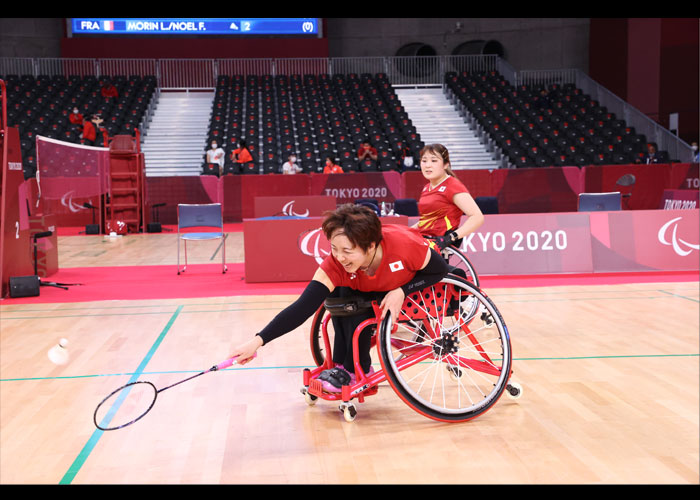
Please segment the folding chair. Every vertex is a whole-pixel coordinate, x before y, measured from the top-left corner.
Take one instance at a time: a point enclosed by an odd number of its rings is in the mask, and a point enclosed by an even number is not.
[[[578,201],[578,211],[582,212],[599,211],[617,211],[621,210],[621,192],[608,192],[606,193],[580,193]]]
[[[225,235],[223,229],[223,215],[222,206],[219,202],[212,204],[178,204],[178,239],[177,262],[178,275],[186,270],[187,264],[187,240],[199,241],[221,239],[222,241],[222,273],[227,272],[227,267],[225,263]],[[184,233],[180,230],[188,228],[217,228],[216,232],[194,232]],[[185,244],[185,266],[180,270],[180,240],[184,240]]]

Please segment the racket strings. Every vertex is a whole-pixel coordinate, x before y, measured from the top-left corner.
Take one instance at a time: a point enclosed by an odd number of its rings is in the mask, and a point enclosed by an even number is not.
[[[95,412],[94,419],[97,427],[104,430],[111,430],[120,428],[135,422],[145,415],[153,406],[158,392],[154,385],[149,382],[133,382],[116,390],[101,402]]]

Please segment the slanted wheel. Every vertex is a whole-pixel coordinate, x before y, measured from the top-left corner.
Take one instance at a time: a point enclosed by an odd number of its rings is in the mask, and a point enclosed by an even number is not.
[[[506,388],[511,369],[512,353],[506,324],[492,301],[476,286],[458,276],[448,275],[439,283],[407,297],[397,325],[393,325],[390,314],[379,325],[378,336],[380,360],[388,381],[400,398],[416,411],[435,420],[454,422],[469,420],[484,413],[500,398]]]
[[[440,252],[447,261],[449,265],[463,272],[466,279],[478,287],[479,285],[479,278],[473,266],[467,257],[457,248],[453,246],[448,246]],[[455,273],[459,275],[459,272]]]
[[[327,329],[330,345],[332,347],[334,339],[334,330],[333,323],[330,319],[330,313],[326,311],[322,305],[315,315],[312,321],[310,339],[312,356],[317,366],[321,366],[325,362],[326,356],[326,345],[325,347],[322,331],[322,323],[327,320]]]

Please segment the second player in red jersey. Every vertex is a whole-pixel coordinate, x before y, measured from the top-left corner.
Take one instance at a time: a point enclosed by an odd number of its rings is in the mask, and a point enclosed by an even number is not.
[[[451,168],[448,151],[441,143],[424,146],[420,153],[421,171],[428,182],[422,191],[418,204],[420,219],[415,227],[425,236],[436,237],[437,247],[442,248],[455,243],[476,230],[483,224],[484,217],[480,209],[466,187],[454,174]],[[460,225],[462,215],[468,215],[465,223]]]

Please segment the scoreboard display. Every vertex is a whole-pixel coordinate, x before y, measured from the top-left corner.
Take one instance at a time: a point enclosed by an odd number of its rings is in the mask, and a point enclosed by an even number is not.
[[[314,36],[320,36],[320,18],[69,18],[67,22],[68,36],[80,35],[158,35],[165,36],[186,35],[247,36],[295,36],[299,35]]]

